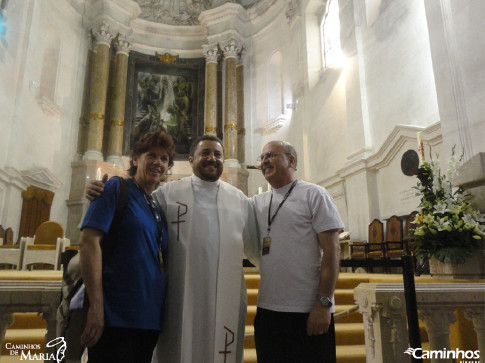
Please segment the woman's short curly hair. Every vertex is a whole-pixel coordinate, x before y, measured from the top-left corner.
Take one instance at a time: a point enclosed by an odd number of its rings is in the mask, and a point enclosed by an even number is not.
[[[162,131],[155,131],[144,134],[141,138],[134,146],[130,162],[130,167],[127,171],[128,175],[132,177],[136,174],[137,170],[137,166],[135,166],[133,162],[133,158],[137,157],[154,147],[160,147],[166,150],[169,156],[169,162],[168,169],[172,168],[174,164],[175,150],[175,146],[173,140],[171,136]]]

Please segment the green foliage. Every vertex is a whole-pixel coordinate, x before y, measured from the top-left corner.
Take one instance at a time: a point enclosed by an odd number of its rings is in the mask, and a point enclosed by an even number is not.
[[[485,254],[485,215],[473,209],[470,202],[471,196],[461,187],[453,187],[453,180],[457,173],[458,163],[462,160],[463,154],[459,159],[455,158],[455,152],[454,147],[448,169],[443,176],[438,165],[438,161],[425,162],[419,170],[418,175],[419,182],[415,188],[421,197],[420,210],[416,217],[410,230],[412,240],[411,245],[417,258],[435,258],[444,263],[458,264],[463,263],[477,251]]]

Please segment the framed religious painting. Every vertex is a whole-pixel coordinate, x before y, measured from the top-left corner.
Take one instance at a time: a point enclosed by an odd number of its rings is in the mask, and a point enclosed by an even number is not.
[[[129,56],[126,100],[123,154],[128,156],[133,146],[144,133],[161,130],[171,135],[174,141],[177,155],[176,160],[188,160],[190,146],[193,140],[203,133],[205,78],[205,58],[182,59],[167,53],[152,56],[131,51]]]

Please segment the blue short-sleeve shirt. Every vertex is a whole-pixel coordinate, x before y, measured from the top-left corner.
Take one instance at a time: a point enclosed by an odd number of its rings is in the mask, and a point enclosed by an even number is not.
[[[116,232],[115,242],[102,273],[102,277],[106,326],[156,330],[161,330],[162,322],[162,311],[166,288],[166,274],[160,270],[159,251],[160,235],[157,223],[142,193],[131,179],[127,179],[128,187],[128,201]],[[112,223],[116,207],[116,200],[119,192],[120,182],[118,178],[112,178],[105,185],[105,192],[93,201],[89,207],[81,228],[90,227],[100,230],[107,234]],[[166,229],[162,226],[162,233],[161,246],[164,258],[167,254],[168,238]]]

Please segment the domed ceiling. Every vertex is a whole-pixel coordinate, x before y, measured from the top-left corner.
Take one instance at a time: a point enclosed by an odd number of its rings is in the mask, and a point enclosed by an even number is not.
[[[261,0],[134,0],[140,5],[141,9],[140,18],[150,21],[172,25],[198,25],[199,21],[198,18],[201,12],[207,10],[215,8],[227,2],[238,3],[247,9],[259,2]]]

